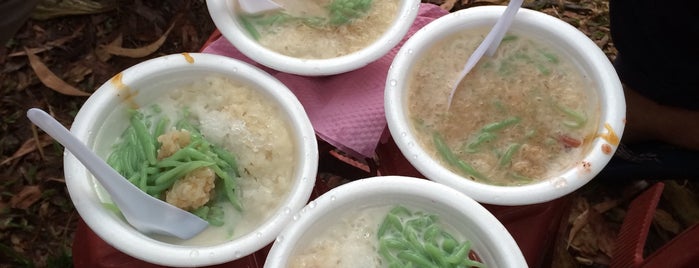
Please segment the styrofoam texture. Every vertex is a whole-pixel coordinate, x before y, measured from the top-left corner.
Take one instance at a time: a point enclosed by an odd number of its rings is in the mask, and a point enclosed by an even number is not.
[[[298,165],[295,169],[291,192],[281,203],[269,220],[251,232],[233,240],[221,244],[208,246],[183,246],[161,242],[139,232],[119,216],[103,206],[101,202],[109,202],[109,196],[89,172],[73,155],[66,151],[64,162],[65,179],[71,199],[83,220],[103,240],[120,251],[141,260],[160,265],[179,267],[205,266],[228,262],[250,254],[271,243],[284,226],[291,220],[292,214],[306,204],[314,187],[318,161],[317,141],[311,124],[303,108],[296,98],[281,82],[259,69],[241,61],[218,55],[198,53],[184,53],[163,56],[140,63],[125,70],[106,82],[93,93],[80,109],[71,127],[71,132],[105,159],[114,143],[128,125],[125,113],[119,112],[133,104],[143,107],[168,90],[212,74],[217,74],[252,85],[273,100],[288,117],[293,141],[296,145],[296,157]]]
[[[598,129],[598,135],[592,142],[589,152],[571,169],[557,176],[534,183],[520,186],[499,186],[476,182],[465,178],[449,170],[430,157],[420,146],[409,124],[406,108],[408,75],[410,75],[413,63],[434,43],[455,33],[471,28],[492,27],[506,6],[482,6],[462,10],[448,14],[430,23],[414,34],[403,46],[396,56],[388,74],[385,93],[385,109],[389,130],[399,149],[411,164],[426,177],[434,181],[453,187],[480,202],[498,205],[526,205],[547,202],[568,194],[578,189],[594,178],[607,164],[619,145],[604,139],[609,133],[604,124],[609,125],[616,136],[621,137],[625,126],[625,102],[621,83],[610,61],[599,47],[584,34],[570,24],[544,13],[524,8],[519,10],[509,31],[511,31],[559,46],[568,56],[573,57],[598,85],[599,108],[601,113]]]
[[[377,176],[353,181],[332,189],[312,201],[297,214],[295,218],[280,234],[274,243],[265,261],[265,268],[275,268],[286,267],[296,249],[313,239],[319,233],[336,223],[345,211],[387,205],[401,205],[414,210],[420,210],[436,214],[441,222],[456,229],[472,243],[472,249],[487,267],[528,267],[527,263],[519,247],[504,225],[479,203],[462,193],[442,184],[423,179],[403,176]]]
[[[236,17],[237,10],[233,0],[207,0],[208,10],[215,24],[224,37],[241,52],[251,59],[267,67],[287,73],[309,76],[323,76],[344,73],[361,68],[385,55],[400,42],[408,31],[417,15],[420,4],[420,0],[401,0],[398,16],[388,30],[377,40],[370,45],[358,51],[340,57],[325,59],[305,59],[292,57],[278,53],[263,46],[253,39],[242,24]]]

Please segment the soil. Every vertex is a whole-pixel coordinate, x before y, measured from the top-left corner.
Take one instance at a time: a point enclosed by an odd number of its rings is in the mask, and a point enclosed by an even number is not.
[[[4,47],[0,47],[0,79],[2,86],[0,96],[0,178],[0,267],[72,267],[71,244],[79,216],[75,210],[67,191],[63,174],[63,148],[32,126],[25,115],[27,108],[38,107],[48,112],[69,128],[72,120],[87,97],[66,95],[60,92],[61,86],[53,85],[49,87],[43,83],[29,62],[26,51],[30,52],[56,76],[78,90],[89,93],[120,71],[146,59],[173,53],[198,51],[215,28],[203,0],[144,1],[139,0],[94,1],[107,7],[106,11],[93,9],[94,5],[80,5],[89,1],[52,1],[67,4],[63,6],[46,4],[45,11],[34,15],[59,15],[48,19],[30,18]],[[123,39],[122,47],[140,49],[163,37],[170,25],[174,27],[156,51],[145,56],[135,58],[107,55],[100,49],[119,37]],[[71,14],[79,12],[89,14]]]
[[[0,267],[72,267],[71,245],[79,216],[74,208],[66,188],[63,172],[63,148],[32,125],[25,117],[26,110],[33,107],[43,108],[68,127],[87,96],[101,84],[119,72],[135,64],[151,58],[174,53],[199,51],[215,29],[204,0],[181,0],[159,1],[127,0],[116,1],[46,0],[23,25],[6,45],[0,49]],[[605,267],[609,262],[609,249],[613,244],[628,201],[617,194],[620,190],[636,194],[641,188],[636,181],[611,186],[592,184],[576,194],[562,228],[561,241],[568,245],[557,251],[554,260],[556,267]],[[565,20],[589,36],[612,60],[616,52],[610,40],[608,24],[608,2],[604,0],[527,0],[524,7],[541,11]],[[692,222],[670,208],[666,210],[669,218],[656,222],[657,227],[649,250],[659,247]],[[362,176],[365,172],[334,161],[337,157],[324,156],[318,176],[337,184]],[[423,0],[453,11],[480,5],[507,4],[502,0],[484,1],[458,0]],[[598,213],[597,221],[588,220],[583,224],[575,220],[591,206],[605,205],[608,209]],[[111,45],[132,49],[133,56],[116,56],[105,52],[104,46]],[[677,187],[691,199],[698,200],[685,182],[678,182]],[[323,153],[338,155],[337,151],[325,144]],[[595,227],[606,232],[589,234],[583,230]],[[573,228],[582,236],[569,236]],[[594,243],[598,246],[581,246]]]

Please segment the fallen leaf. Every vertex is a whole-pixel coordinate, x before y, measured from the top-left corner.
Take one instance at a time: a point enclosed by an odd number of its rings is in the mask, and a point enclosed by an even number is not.
[[[52,181],[61,183],[65,183],[65,179],[64,178],[60,178],[50,177],[46,179],[48,181]]]
[[[677,222],[671,214],[664,210],[658,208],[655,212],[653,220],[659,226],[663,229],[670,232],[674,234],[678,234],[681,229],[680,223]]]
[[[27,53],[27,49],[9,54],[8,57],[14,57],[27,55],[28,53],[35,54],[50,50],[56,47],[62,46],[66,43],[80,36],[84,32],[82,31],[86,24],[81,24],[77,29],[73,30],[73,34],[50,41],[46,43],[43,47],[39,48],[29,48]]]
[[[604,201],[591,205],[585,197],[575,198],[568,221],[570,227],[569,228],[567,247],[574,250],[577,262],[587,265],[591,263],[603,265],[608,265],[614,250],[617,234],[616,226],[608,222],[602,213],[614,208],[618,206],[618,201],[606,198]]]
[[[91,94],[78,89],[72,86],[64,81],[53,73],[39,58],[39,57],[29,51],[29,49],[25,48],[30,64],[35,73],[41,82],[46,86],[62,94],[72,96],[88,96]]]
[[[32,26],[32,29],[38,33],[43,35],[46,34],[46,30],[40,26],[35,24],[35,25]]]
[[[37,141],[39,140],[39,136],[38,132],[37,127],[33,126],[31,127],[32,135],[34,140]],[[43,147],[39,146],[35,148],[38,150],[38,151],[42,159],[45,159],[45,155],[43,151]]]
[[[575,257],[576,261],[584,265],[590,266],[594,264],[594,261],[588,258],[581,257],[577,256],[579,257]]]
[[[15,52],[8,55],[8,57],[14,57],[23,56],[27,55],[27,51],[32,54],[37,54],[51,49],[54,47],[43,46],[45,47],[37,48],[31,48],[25,49],[21,51]]]
[[[608,258],[612,257],[616,246],[616,242],[618,234],[618,230],[614,230],[610,224],[603,218],[601,214],[596,213],[593,217],[594,219],[592,226],[594,232],[596,236],[596,243],[600,251],[604,253]]]
[[[453,8],[457,1],[458,0],[445,0],[440,6],[441,8],[447,11],[449,11]]]
[[[42,148],[49,145],[53,143],[53,139],[47,135],[41,135],[38,140],[39,144],[37,146],[37,139],[31,138],[24,142],[20,148],[10,157],[0,162],[0,165],[4,165],[14,160],[23,156],[36,150],[40,147]]]
[[[601,264],[605,264],[611,257],[615,248],[615,244],[617,233],[601,214],[594,210],[587,210],[585,213],[581,214],[580,221],[581,223],[578,230],[570,241],[570,246],[577,251],[584,257],[591,258],[596,263]],[[600,251],[605,256],[600,256]]]
[[[103,46],[98,46],[94,51],[95,54],[98,60],[102,62],[106,62],[111,58],[112,54],[111,54],[107,51],[106,47],[121,47],[123,43],[123,35],[120,33],[114,40],[107,45]]]
[[[573,242],[580,231],[587,225],[589,221],[589,217],[588,216],[590,212],[590,210],[585,210],[575,218],[572,224],[570,232],[568,238],[568,246],[570,246]]]
[[[41,192],[39,186],[25,186],[22,190],[11,198],[10,203],[11,207],[13,208],[26,209],[39,200],[41,196]]]
[[[59,17],[73,15],[81,15],[102,13],[116,9],[118,6],[118,2],[113,0],[105,1],[77,0],[64,0],[60,1],[40,1],[31,14],[31,18],[38,20],[46,20]]]
[[[576,236],[576,240],[571,243],[571,248],[576,252],[575,256],[580,256],[588,258],[591,258],[599,254],[599,248],[597,244],[596,235],[591,228],[585,228]]]
[[[43,202],[39,207],[38,213],[40,217],[44,218],[50,215],[50,204],[47,202]]]
[[[152,43],[143,47],[137,48],[124,48],[119,45],[115,45],[111,43],[104,46],[105,51],[113,55],[122,56],[132,58],[140,58],[145,57],[157,51],[163,44],[167,38],[167,37],[173,28],[175,24],[174,22],[159,39]]]
[[[604,213],[618,206],[620,201],[612,199],[608,199],[604,201],[594,205],[593,208],[599,213]]]
[[[687,226],[690,226],[699,222],[699,197],[690,189],[684,185],[682,185],[676,181],[672,180],[665,181],[665,187],[663,193],[663,198],[668,201],[669,206],[673,208],[673,210],[677,212],[678,219]]]
[[[609,35],[605,35],[599,40],[595,41],[595,42],[600,48],[604,47],[609,43],[610,39]]]
[[[67,80],[73,83],[78,83],[82,82],[85,78],[87,76],[91,74],[92,73],[92,69],[84,64],[85,63],[81,62],[74,65],[71,68],[71,69],[67,71],[65,75]]]
[[[568,224],[572,224],[577,217],[585,211],[589,209],[590,207],[588,202],[586,198],[581,196],[577,196],[574,200],[572,205],[571,206],[571,210],[567,220]]]

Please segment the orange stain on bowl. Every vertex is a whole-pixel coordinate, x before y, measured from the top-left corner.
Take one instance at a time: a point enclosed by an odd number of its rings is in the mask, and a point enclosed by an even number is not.
[[[586,161],[582,161],[581,164],[582,171],[585,173],[587,173],[591,172],[592,164],[591,162]]]
[[[120,72],[113,77],[110,81],[117,91],[117,96],[123,100],[127,105],[134,109],[138,109],[138,106],[134,100],[134,99],[138,94],[138,92],[132,90],[130,87],[123,83],[122,79],[124,74]]]
[[[599,134],[599,138],[600,137],[604,139],[611,144],[615,146],[619,144],[620,140],[620,139],[613,129],[609,123],[605,123],[604,127],[608,131],[605,133]]]
[[[601,148],[601,149],[603,153],[608,155],[612,154],[613,149],[611,145],[607,144],[603,144]]]
[[[187,62],[191,64],[192,64],[196,61],[194,59],[189,53],[186,52],[182,53],[182,54]]]

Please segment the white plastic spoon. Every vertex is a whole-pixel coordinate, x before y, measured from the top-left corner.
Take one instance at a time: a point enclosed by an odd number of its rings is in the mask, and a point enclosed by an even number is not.
[[[203,231],[208,226],[207,222],[197,216],[147,194],[128,181],[74,136],[62,125],[51,116],[41,109],[33,108],[27,111],[27,117],[35,124],[64,146],[69,151],[97,178],[101,185],[105,188],[128,222],[142,233],[149,233],[173,236],[183,239],[188,239]]]
[[[488,57],[493,56],[502,40],[502,39],[512,23],[516,14],[523,2],[523,0],[511,0],[503,13],[491,30],[481,43],[470,56],[456,80],[452,85],[452,89],[449,96],[447,109],[449,108],[456,90],[463,79],[481,59],[483,55],[487,53]]]
[[[255,14],[280,9],[283,7],[275,2],[271,0],[238,0],[240,6],[243,12],[250,14]]]

